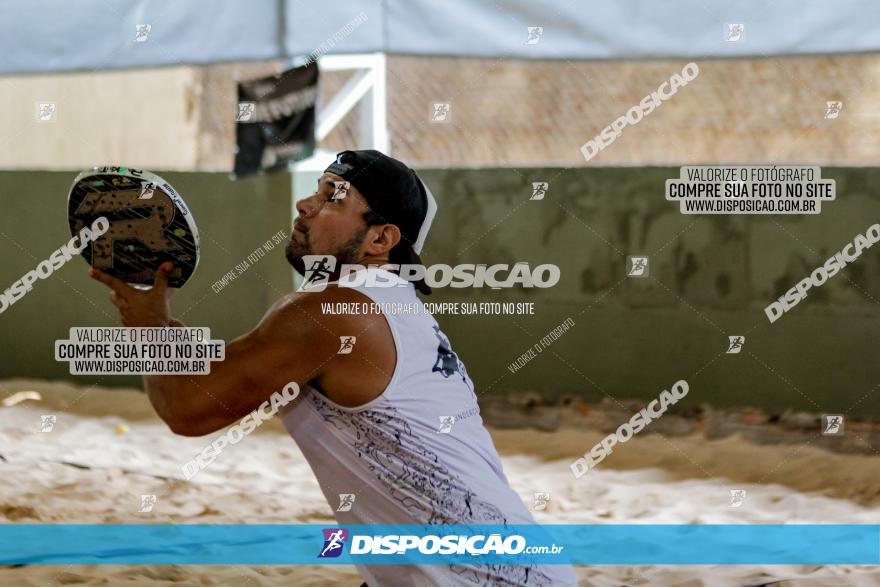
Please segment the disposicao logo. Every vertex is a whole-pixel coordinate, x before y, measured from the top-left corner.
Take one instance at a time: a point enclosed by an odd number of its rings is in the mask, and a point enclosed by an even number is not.
[[[337,528],[330,528],[328,529],[323,529],[324,541],[322,551],[319,553],[318,558],[335,558],[340,556],[344,549],[344,545],[349,535],[348,530]]]

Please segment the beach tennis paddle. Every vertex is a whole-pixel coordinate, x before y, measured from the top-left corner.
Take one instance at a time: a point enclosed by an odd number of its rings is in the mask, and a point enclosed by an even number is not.
[[[181,288],[192,275],[199,261],[199,236],[193,217],[183,199],[170,184],[158,176],[146,171],[124,167],[96,167],[91,170],[82,172],[75,178],[68,197],[68,217],[71,234],[77,236],[84,227],[89,226],[98,218],[105,217],[109,224],[109,230],[84,247],[81,254],[91,266],[136,286],[148,286],[154,283],[156,269],[166,261],[174,262],[174,268],[169,277],[169,287]]]

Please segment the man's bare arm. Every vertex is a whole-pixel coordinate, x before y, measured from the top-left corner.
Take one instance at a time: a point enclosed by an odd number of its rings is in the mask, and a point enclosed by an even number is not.
[[[320,293],[294,293],[283,297],[270,308],[257,327],[227,344],[224,361],[212,363],[210,374],[201,376],[173,375],[145,375],[145,386],[150,399],[159,416],[178,434],[194,436],[207,434],[222,428],[246,415],[287,384],[293,382],[300,386],[322,373],[338,348],[338,339],[327,326],[333,318],[320,316]],[[183,325],[171,317],[168,277],[174,265],[165,262],[158,270],[153,288],[149,290],[137,290],[122,281],[96,269],[90,271],[91,276],[111,288],[111,299],[119,311],[123,324],[129,327],[169,327]]]
[[[290,382],[301,386],[320,375],[338,350],[338,338],[321,326],[320,320],[328,322],[326,318],[315,315],[318,296],[300,293],[285,296],[276,303],[253,330],[227,344],[223,361],[213,363],[209,375],[196,376],[176,375],[144,375],[146,390],[156,411],[175,433],[188,436],[201,436],[223,428],[245,416]]]
[[[258,407],[274,393],[292,382],[301,387],[310,380],[319,386],[328,398],[342,405],[352,407],[365,404],[378,396],[390,381],[396,361],[395,345],[385,317],[374,314],[358,316],[323,314],[322,304],[339,302],[362,305],[370,299],[351,288],[328,287],[325,291],[287,294],[274,304],[255,329],[227,344],[224,361],[212,363],[210,375],[148,375],[144,377],[146,390],[157,413],[175,433],[198,437],[219,430],[243,417]],[[159,268],[154,286],[151,290],[137,290],[108,274],[92,269],[91,276],[112,288],[111,299],[118,309],[124,325],[130,327],[181,327],[181,323],[171,317],[168,277],[173,266],[167,262]],[[341,335],[356,335],[358,352],[338,354]]]

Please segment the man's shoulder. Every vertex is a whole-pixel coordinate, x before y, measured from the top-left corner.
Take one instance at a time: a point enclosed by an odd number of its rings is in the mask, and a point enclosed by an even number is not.
[[[373,400],[387,387],[396,368],[396,346],[390,326],[382,314],[361,311],[364,303],[370,303],[370,297],[350,288],[328,287],[324,291],[290,293],[279,299],[270,311],[271,316],[267,321],[270,325],[266,334],[288,353],[311,356],[316,366],[311,378],[318,382],[323,393],[334,402],[347,407],[356,407]],[[338,310],[347,306],[348,310]]]
[[[329,304],[372,302],[369,297],[353,288],[347,287],[342,287],[332,284],[319,291],[295,291],[281,297],[272,308],[285,312],[293,312],[307,310],[319,310]]]
[[[365,322],[384,321],[384,317],[379,313],[362,311],[363,305],[373,303],[370,298],[356,289],[332,285],[320,291],[296,291],[282,296],[269,311],[271,321],[279,324],[294,323],[302,325],[304,330],[335,330],[344,326],[356,324],[364,328],[370,325]],[[340,312],[340,308],[346,309]]]

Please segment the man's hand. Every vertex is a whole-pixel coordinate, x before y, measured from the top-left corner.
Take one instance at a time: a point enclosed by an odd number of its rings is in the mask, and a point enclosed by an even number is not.
[[[170,309],[170,300],[171,292],[168,287],[168,280],[174,264],[166,261],[158,269],[153,287],[149,290],[138,290],[120,280],[94,268],[90,269],[89,276],[107,285],[112,291],[110,297],[112,302],[119,310],[123,325],[127,327],[162,327],[172,325],[172,321]]]

